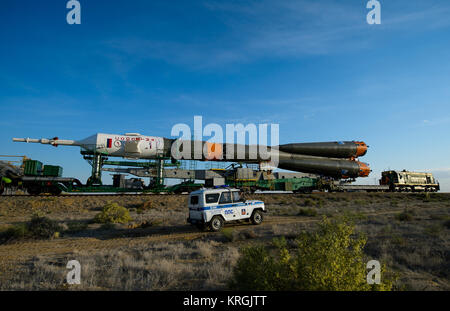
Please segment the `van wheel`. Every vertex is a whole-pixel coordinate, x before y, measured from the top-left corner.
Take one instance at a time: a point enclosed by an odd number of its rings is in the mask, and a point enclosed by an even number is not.
[[[215,216],[211,219],[210,224],[210,226],[211,230],[216,232],[220,230],[223,226],[224,222],[222,218],[219,216]]]
[[[254,225],[258,225],[262,223],[263,220],[263,216],[261,211],[257,210],[255,211],[254,211],[250,219],[251,221]]]

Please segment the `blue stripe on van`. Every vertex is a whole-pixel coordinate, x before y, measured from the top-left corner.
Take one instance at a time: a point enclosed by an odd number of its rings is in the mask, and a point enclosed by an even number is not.
[[[264,203],[261,201],[257,201],[259,202],[243,203],[231,204],[217,205],[200,208],[197,210],[201,211],[215,209],[219,209],[235,207],[246,206],[254,205]]]

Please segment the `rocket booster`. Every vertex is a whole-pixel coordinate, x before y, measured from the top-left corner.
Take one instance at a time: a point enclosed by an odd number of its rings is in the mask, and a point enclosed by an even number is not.
[[[271,147],[258,145],[224,144],[201,141],[176,140],[161,137],[141,135],[137,133],[127,133],[122,135],[98,133],[82,140],[62,140],[57,137],[49,139],[12,138],[16,142],[28,142],[55,145],[79,146],[89,152],[101,153],[107,156],[111,156],[138,159],[154,159],[158,157],[168,157],[181,160],[221,161],[251,163],[271,163],[281,169],[324,175],[339,178],[367,177],[371,171],[368,164],[354,160],[366,154],[368,146],[363,142],[354,141],[336,142],[293,143]]]
[[[281,145],[279,146],[279,150],[289,153],[309,155],[326,157],[343,158],[356,158],[360,156],[364,156],[366,154],[368,146],[364,142],[354,141],[346,141],[342,142],[326,142],[304,143],[296,143]]]

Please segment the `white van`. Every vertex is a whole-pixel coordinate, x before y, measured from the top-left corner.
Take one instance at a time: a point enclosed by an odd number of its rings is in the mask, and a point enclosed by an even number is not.
[[[255,200],[248,200],[244,201],[241,197],[239,189],[226,188],[210,189],[204,188],[190,193],[188,201],[189,215],[188,222],[202,229],[208,228],[214,231],[220,231],[225,222],[243,220],[251,221],[255,225],[261,224],[263,220],[263,212],[266,212],[264,202]]]

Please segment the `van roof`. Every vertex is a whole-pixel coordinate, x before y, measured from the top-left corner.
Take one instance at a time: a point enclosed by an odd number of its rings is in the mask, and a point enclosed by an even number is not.
[[[240,189],[232,188],[204,188],[197,190],[190,193],[190,195],[196,195],[209,192],[214,193],[220,193],[230,191],[240,191]]]

